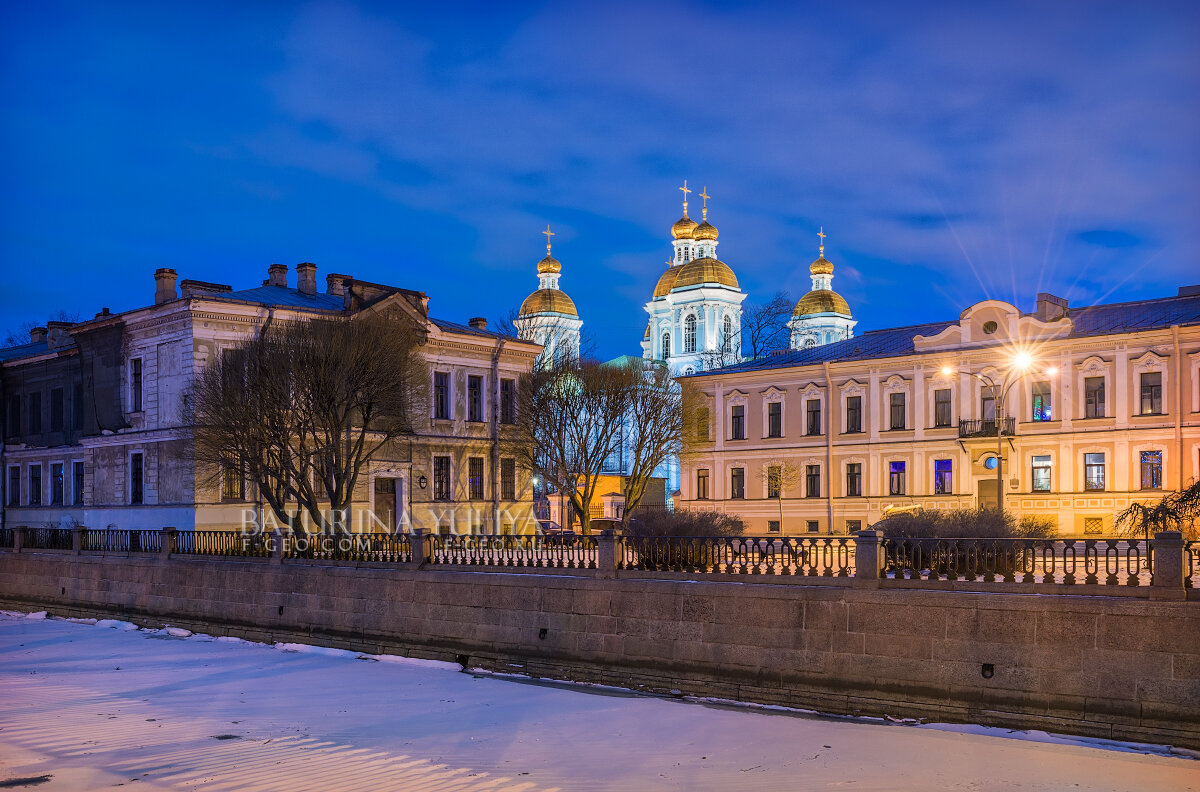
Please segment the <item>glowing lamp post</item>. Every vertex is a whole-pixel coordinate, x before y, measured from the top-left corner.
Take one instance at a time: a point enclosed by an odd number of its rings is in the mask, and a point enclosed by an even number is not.
[[[942,375],[949,376],[955,373],[965,373],[977,379],[990,391],[994,403],[997,445],[996,458],[996,481],[997,509],[1002,516],[1004,509],[1003,462],[1002,444],[1005,415],[1004,402],[1013,386],[1025,378],[1034,363],[1033,357],[1026,351],[1017,352],[1011,359],[1009,368],[998,382],[988,375],[967,371],[960,371],[947,366],[942,367]],[[1043,371],[1047,376],[1057,375],[1057,368],[1051,367]]]

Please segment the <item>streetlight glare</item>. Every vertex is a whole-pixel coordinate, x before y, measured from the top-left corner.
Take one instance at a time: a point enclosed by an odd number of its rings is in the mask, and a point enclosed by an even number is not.
[[[1015,367],[1023,370],[1029,368],[1032,362],[1032,358],[1030,354],[1026,352],[1019,352],[1014,358],[1013,362]]]
[[[1058,367],[1051,367],[1047,369],[1046,374],[1050,376],[1056,376],[1058,373]]]
[[[953,373],[953,369],[948,366],[942,366],[941,373],[947,377]]]

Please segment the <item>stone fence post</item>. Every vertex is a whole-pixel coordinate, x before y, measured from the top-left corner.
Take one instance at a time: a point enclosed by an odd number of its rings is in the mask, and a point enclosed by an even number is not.
[[[77,525],[73,527],[72,542],[72,550],[77,555],[81,554],[84,548],[86,541],[86,535],[87,527]]]
[[[410,569],[417,570],[421,569],[426,563],[427,544],[423,529],[419,528],[413,528],[410,534],[411,557],[409,565]]]
[[[613,529],[605,529],[600,532],[597,538],[597,577],[604,579],[611,579],[616,577],[617,565],[619,556],[618,551],[623,544],[622,539]]]
[[[170,557],[176,546],[177,529],[174,527],[163,527],[161,530],[161,544],[160,551],[161,557],[165,559]]]
[[[15,526],[13,529],[13,553],[20,553],[24,544],[25,532],[25,526]]]
[[[882,541],[883,537],[876,529],[866,529],[856,532],[855,537],[855,587],[866,588],[878,588],[883,575],[884,563],[884,550]]]
[[[1184,579],[1187,568],[1187,550],[1180,530],[1155,532],[1152,547],[1153,563],[1153,571],[1151,587],[1151,599],[1180,600],[1186,599],[1186,590],[1184,586]]]

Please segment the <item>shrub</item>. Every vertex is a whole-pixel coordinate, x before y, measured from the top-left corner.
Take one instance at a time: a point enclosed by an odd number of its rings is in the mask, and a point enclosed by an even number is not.
[[[647,510],[637,513],[630,521],[628,531],[630,536],[658,537],[707,537],[734,536],[744,534],[746,530],[745,524],[739,517],[712,510],[677,510],[673,512],[664,510]]]
[[[893,571],[926,569],[941,574],[952,572],[959,576],[973,577],[990,573],[1008,574],[1025,567],[1026,551],[1003,543],[988,543],[989,539],[1034,538],[1054,536],[1056,529],[1053,520],[1043,517],[1027,517],[1019,520],[1011,513],[988,509],[966,509],[949,511],[922,510],[895,514],[875,524],[874,528],[882,532],[885,537],[904,541],[890,542],[887,553],[886,568]],[[981,541],[947,544],[944,540],[975,539]]]

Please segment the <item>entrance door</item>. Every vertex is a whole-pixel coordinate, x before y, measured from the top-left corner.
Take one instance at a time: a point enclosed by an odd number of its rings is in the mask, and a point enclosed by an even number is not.
[[[995,509],[998,507],[997,486],[997,481],[994,478],[990,479],[980,479],[978,482],[978,504],[979,508],[990,509]]]
[[[392,478],[375,478],[374,483],[374,513],[376,530],[382,530],[393,531],[396,526],[397,480]]]

